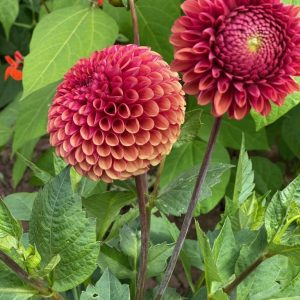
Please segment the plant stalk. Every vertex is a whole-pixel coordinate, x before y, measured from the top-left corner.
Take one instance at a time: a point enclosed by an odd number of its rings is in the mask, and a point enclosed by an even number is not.
[[[181,230],[170,260],[164,276],[159,288],[156,298],[156,300],[161,300],[171,278],[173,272],[175,268],[179,255],[182,248],[190,226],[193,216],[194,211],[198,200],[200,196],[202,187],[207,173],[212,153],[214,148],[221,123],[221,117],[215,118],[215,120],[213,125],[205,154],[202,163],[192,196],[189,206],[182,225]]]
[[[147,208],[147,198],[146,194],[148,190],[147,183],[147,173],[135,177],[136,187],[137,187],[138,203],[140,216],[141,236],[141,252],[139,268],[138,275],[137,289],[136,300],[144,300],[144,294],[146,278],[147,266],[148,252],[148,248],[150,237],[149,238],[150,224],[150,212]]]
[[[139,45],[140,45],[139,27],[138,23],[138,19],[136,11],[135,2],[135,0],[129,0],[129,3],[131,14],[132,23],[134,36],[134,44]]]
[[[36,278],[31,277],[28,273],[19,266],[14,260],[10,258],[7,254],[0,250],[0,260],[16,274],[21,280],[29,285],[39,292],[41,295],[51,297],[56,300],[62,300],[63,298],[60,294],[56,293],[53,293],[53,292],[46,284],[43,280]]]

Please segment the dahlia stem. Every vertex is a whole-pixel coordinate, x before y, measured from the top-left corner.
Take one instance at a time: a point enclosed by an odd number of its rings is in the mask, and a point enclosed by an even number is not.
[[[134,44],[139,45],[140,45],[140,39],[139,32],[138,19],[136,11],[135,2],[135,0],[129,0],[129,3],[131,14],[132,23],[134,36]]]
[[[144,294],[146,278],[147,266],[148,252],[148,248],[150,237],[149,238],[150,224],[150,217],[151,211],[147,209],[147,198],[146,194],[148,189],[147,184],[147,173],[135,177],[135,179],[137,189],[138,203],[140,215],[141,237],[141,253],[139,266],[137,288],[136,300],[144,300]]]
[[[53,293],[53,291],[48,287],[44,281],[37,278],[32,277],[24,270],[12,259],[5,253],[4,252],[0,250],[0,260],[16,274],[21,280],[29,285],[40,293],[40,295],[45,296],[51,296],[52,298],[53,299],[58,300],[62,300],[64,299],[61,295],[57,293]]]
[[[182,248],[188,232],[193,216],[194,211],[198,200],[200,196],[202,187],[207,173],[212,153],[214,148],[221,123],[221,117],[215,119],[211,132],[207,147],[199,173],[192,196],[189,206],[182,225],[181,230],[170,260],[164,276],[159,288],[156,298],[156,300],[161,300],[171,278],[173,272],[175,268],[179,255]]]

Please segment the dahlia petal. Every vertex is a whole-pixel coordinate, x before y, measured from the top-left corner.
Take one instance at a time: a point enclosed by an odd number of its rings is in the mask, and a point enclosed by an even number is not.
[[[232,102],[232,96],[230,92],[223,94],[221,94],[218,90],[215,95],[213,105],[214,113],[216,116],[220,116],[227,112]]]

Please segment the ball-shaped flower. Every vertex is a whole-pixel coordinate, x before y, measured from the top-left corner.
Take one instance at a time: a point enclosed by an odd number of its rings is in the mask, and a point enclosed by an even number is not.
[[[228,112],[229,116],[236,119],[242,119],[252,108],[263,115],[267,115],[271,109],[270,101],[278,105],[282,105],[286,96],[300,88],[292,77],[300,75],[300,21],[298,15],[300,8],[292,5],[285,5],[276,0],[187,0],[181,5],[184,13],[175,23],[172,29],[171,42],[175,49],[175,59],[171,66],[173,70],[183,73],[184,89],[186,93],[197,96],[198,104],[203,105],[211,103],[213,115],[218,117]]]
[[[77,170],[77,172],[94,180],[103,180],[107,182],[117,179],[121,180],[144,173],[152,165],[157,165],[165,155],[169,153],[180,132],[180,127],[184,120],[184,95],[178,74],[170,70],[170,66],[162,60],[161,56],[146,47],[139,47],[135,45],[116,45],[109,48],[93,53],[89,59],[81,59],[68,71],[58,88],[48,116],[48,131],[50,135],[50,144],[56,148],[56,153]]]

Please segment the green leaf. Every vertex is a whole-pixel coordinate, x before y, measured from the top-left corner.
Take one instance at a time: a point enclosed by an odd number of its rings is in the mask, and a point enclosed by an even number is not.
[[[22,228],[20,224],[12,215],[6,206],[3,201],[0,200],[0,249],[9,250],[12,248],[16,248],[18,247],[18,243],[21,238],[22,234]]]
[[[268,206],[265,217],[265,224],[268,235],[268,241],[276,244],[280,244],[289,246],[300,245],[300,240],[299,235],[300,225],[298,221],[300,218],[300,175],[295,180],[288,185],[284,190],[275,194],[271,200]]]
[[[96,286],[89,285],[86,291],[81,294],[80,300],[96,300],[94,299],[101,300],[130,300],[129,286],[125,284],[122,285],[116,277],[106,269],[100,279],[95,285]]]
[[[6,36],[9,37],[9,35],[10,29],[14,22],[18,14],[19,10],[19,1],[17,0],[8,0],[10,1],[4,0],[0,0],[0,21],[3,25],[5,30]]]
[[[244,139],[242,142],[239,159],[237,167],[236,178],[234,187],[233,200],[234,203],[243,203],[251,194],[254,188],[254,173],[252,167],[252,163],[246,151],[245,150],[244,143]]]
[[[37,195],[37,193],[27,193],[23,192],[25,193],[19,193],[11,194],[7,196],[3,199],[3,201],[12,214],[17,220],[28,221],[29,221],[34,201]]]
[[[260,193],[260,194],[264,194],[270,191],[274,192],[278,190],[282,187],[283,183],[283,175],[281,170],[279,166],[272,162],[268,159],[263,157],[250,157],[253,165],[254,175],[255,187],[256,191]]]
[[[14,166],[13,165],[12,176],[13,186],[15,187],[18,185],[22,178],[27,167],[27,165],[21,157],[17,157]],[[18,152],[22,154],[27,160],[30,160],[32,156],[35,147],[38,141],[39,140],[32,140],[25,144]]]
[[[198,137],[201,130],[201,121],[202,109],[197,109],[186,112],[185,117],[185,121],[181,128],[181,132],[179,138],[174,146],[177,147],[183,146],[185,144],[196,139],[196,137]]]
[[[300,141],[298,132],[297,128],[299,128],[300,124],[299,114],[300,112],[300,106],[298,106],[292,110],[289,114],[287,114],[283,122],[281,135],[283,139],[288,146],[290,150],[294,153],[294,155],[300,158]]]
[[[141,44],[149,46],[155,51],[161,54],[166,61],[170,62],[173,58],[172,51],[172,47],[169,41],[170,34],[173,23],[180,15],[180,0],[152,0],[151,3],[144,0],[136,2],[136,8],[138,17],[141,40]],[[132,39],[132,32],[130,14],[125,8],[115,8],[106,2],[103,9],[108,13],[118,22],[121,33]],[[161,23],[157,21],[161,19]]]
[[[213,247],[212,252],[216,266],[219,271],[219,276],[223,282],[229,279],[234,272],[235,264],[238,257],[239,251],[237,247],[234,234],[231,226],[230,219],[227,218],[219,234],[214,243]]]
[[[162,244],[161,244],[150,246],[149,250],[147,268],[147,276],[149,277],[153,277],[161,275],[164,271],[167,266],[167,261],[170,256],[171,256],[174,246],[175,245],[171,244],[164,243]]]
[[[114,43],[117,37],[118,30],[115,21],[103,12],[102,10],[89,8],[82,8],[82,6],[74,6],[57,10],[48,15],[40,21],[34,31],[30,46],[30,53],[25,59],[23,73],[24,98],[35,91],[61,79],[68,69],[79,59],[90,55],[93,51],[102,49]]]
[[[120,247],[123,253],[124,253],[135,260],[133,261],[137,261],[140,251],[140,241],[136,232],[127,225],[125,225],[120,231],[119,235],[120,237]]]
[[[110,228],[109,234],[105,240],[107,242],[111,240],[117,236],[120,228],[121,228],[126,224],[135,219],[139,216],[139,212],[138,209],[134,208],[132,208],[126,213],[122,215],[119,215],[118,217],[113,224],[111,230]]]
[[[15,101],[14,102],[5,107],[4,109],[0,111],[0,147],[6,144],[10,139],[13,133],[14,127],[15,122],[17,118],[19,108],[18,107],[18,103],[19,102]]]
[[[37,177],[44,183],[45,183],[49,182],[52,178],[52,176],[48,173],[44,171],[39,168],[33,163],[29,160],[23,155],[21,153],[17,152],[17,156],[23,161],[26,166],[30,168],[35,175]]]
[[[60,175],[54,178],[48,183],[44,187],[38,194],[33,207],[32,215],[30,225],[30,240],[37,248],[42,257],[44,265],[48,264],[51,259],[56,255],[60,254],[61,260],[52,273],[53,283],[53,289],[57,291],[66,291],[81,283],[91,275],[96,266],[96,262],[99,251],[99,247],[96,241],[96,231],[95,224],[92,220],[85,218],[85,212],[82,211],[80,197],[72,192],[69,168],[66,168]]]
[[[207,289],[210,294],[211,291],[213,282],[221,282],[221,279],[218,268],[216,264],[212,250],[209,241],[207,237],[200,227],[198,222],[196,222],[196,229],[197,237],[201,251],[204,260],[205,272],[205,280]]]
[[[38,292],[34,290],[30,287],[24,284],[15,274],[15,273],[8,268],[1,262],[0,263],[0,299],[7,300],[25,300],[30,298],[35,294]]]
[[[271,102],[272,109],[269,115],[265,117],[253,110],[251,110],[251,115],[255,122],[257,131],[273,123],[283,116],[293,108],[299,104],[300,102],[300,93],[296,92],[286,97],[284,104],[282,106],[278,106],[274,104]],[[299,78],[297,78],[298,83],[300,83],[300,82]]]
[[[188,143],[182,146],[177,148],[173,148],[171,154],[167,156],[164,169],[161,178],[161,188],[165,187],[166,185],[170,183],[176,178],[193,167],[201,164],[207,144],[201,141],[196,140]],[[223,174],[219,183],[215,185],[212,191],[212,196],[198,203],[196,211],[197,216],[201,213],[206,213],[213,209],[217,204],[223,197],[225,193],[227,185],[229,181],[230,175],[230,169]],[[215,147],[211,161],[213,163],[220,163],[229,164],[230,160],[228,152],[222,145],[217,143]]]
[[[269,146],[266,131],[263,129],[258,132],[256,131],[255,126],[253,119],[249,116],[244,118],[244,119],[240,121],[229,119],[225,117],[222,121],[222,123],[218,137],[218,140],[226,147],[233,149],[239,150],[241,145],[242,139],[243,133],[245,137],[245,148],[248,150],[269,150]],[[205,112],[202,116],[202,131],[201,138],[207,141],[208,140],[210,131],[212,127],[213,119],[210,113]]]
[[[129,279],[133,277],[134,273],[131,267],[127,256],[120,252],[116,249],[104,244],[105,245],[101,245],[100,254],[98,260],[98,264],[103,271],[107,268],[118,278],[121,279]]]
[[[295,271],[297,275],[300,269],[291,265],[290,266],[288,259],[282,256],[278,255],[266,260],[260,265],[237,287],[237,293],[236,298],[240,300],[244,300],[253,299],[258,300],[273,299],[273,297],[279,294],[287,286],[291,283],[295,276]],[[293,295],[295,296],[299,296],[299,290]]]
[[[50,104],[54,96],[58,81],[49,85],[38,90],[27,97],[19,103],[20,107],[20,112],[16,124],[13,145],[13,151],[16,151],[23,146],[27,142],[40,137],[46,134],[47,122],[47,116]]]
[[[114,191],[110,192],[105,192],[100,194],[96,194],[89,197],[90,198],[83,199],[83,204],[87,211],[90,215],[97,218],[97,228],[99,239],[101,240],[110,226],[112,222],[116,219],[119,214],[121,208],[133,202],[136,197],[134,193],[130,192],[123,192]]]
[[[189,202],[193,192],[193,188],[197,179],[199,171],[199,165],[186,172],[181,175],[173,181],[168,185],[162,189],[156,201],[156,205],[159,210],[166,214],[170,214],[175,216],[179,216],[186,212]],[[211,188],[221,181],[221,177],[225,171],[229,170],[231,166],[223,164],[214,164],[210,166],[202,188],[200,197],[199,201],[209,198],[212,194]]]
[[[265,196],[259,197],[258,198],[254,192],[251,197],[250,197],[245,201],[243,203],[240,207],[238,214],[239,214],[239,223],[240,227],[244,229],[257,230],[264,224],[264,220],[266,208],[266,198]]]

